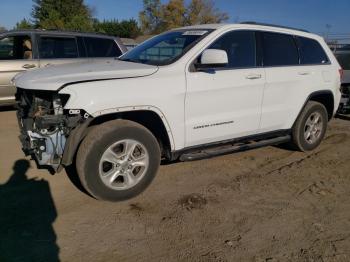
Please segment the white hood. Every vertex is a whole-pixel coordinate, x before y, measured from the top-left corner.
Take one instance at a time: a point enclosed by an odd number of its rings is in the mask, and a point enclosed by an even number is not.
[[[44,90],[57,90],[64,85],[76,82],[109,79],[115,79],[136,77],[140,77],[150,75],[154,73],[158,70],[157,66],[148,65],[117,60],[103,60],[105,61],[71,63],[63,65],[51,66],[45,68],[28,71],[19,74],[14,77],[13,81],[16,87],[27,89]]]

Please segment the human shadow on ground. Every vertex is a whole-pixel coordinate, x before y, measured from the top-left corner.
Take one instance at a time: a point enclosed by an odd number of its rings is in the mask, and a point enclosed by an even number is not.
[[[59,261],[59,248],[56,243],[56,235],[52,225],[58,215],[52,198],[48,182],[42,179],[29,179],[26,174],[30,166],[29,161],[22,159],[16,161],[13,167],[13,173],[8,181],[4,184],[0,186],[0,261],[4,262],[11,261]]]

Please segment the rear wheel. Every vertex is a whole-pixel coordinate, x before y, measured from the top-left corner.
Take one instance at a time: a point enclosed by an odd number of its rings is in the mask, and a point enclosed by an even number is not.
[[[313,101],[309,101],[298,118],[293,128],[292,133],[293,139],[293,143],[299,150],[304,151],[309,151],[314,149],[318,147],[324,137],[327,127],[328,118],[328,114],[326,108],[320,103]]]
[[[98,199],[113,201],[124,200],[133,197],[140,193],[151,183],[157,172],[160,162],[160,152],[159,145],[156,139],[150,131],[144,127],[134,122],[123,120],[116,120],[102,124],[91,131],[84,140],[78,151],[77,158],[77,169],[80,180],[88,192]]]

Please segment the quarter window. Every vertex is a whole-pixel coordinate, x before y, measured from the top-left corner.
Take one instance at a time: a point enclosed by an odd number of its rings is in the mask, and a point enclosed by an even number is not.
[[[44,59],[65,58],[75,58],[79,57],[78,52],[77,46],[75,38],[57,37],[41,37],[40,40],[39,46],[39,50],[40,58]]]
[[[247,68],[256,66],[256,50],[255,31],[234,31],[224,35],[221,37],[208,48],[211,49],[218,49],[226,51],[228,58],[228,63],[225,68]]]
[[[99,38],[89,37],[85,37],[85,43],[88,57],[119,57],[121,54],[121,52],[115,41],[114,41],[110,39]]]
[[[263,52],[264,66],[290,66],[299,64],[299,56],[297,47],[294,40],[293,36],[285,34],[273,33],[267,32],[262,33],[263,45]]]
[[[329,60],[324,50],[319,43],[315,40],[303,37],[298,37],[298,42],[300,53],[300,63],[303,64],[324,64],[329,62]]]

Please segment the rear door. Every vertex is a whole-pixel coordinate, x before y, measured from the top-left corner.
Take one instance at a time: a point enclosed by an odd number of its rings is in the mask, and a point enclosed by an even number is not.
[[[38,60],[36,54],[33,49],[33,43],[31,34],[10,34],[0,38],[0,104],[5,102],[14,101],[15,87],[12,85],[11,80],[16,74],[20,72],[38,67]]]
[[[299,65],[299,56],[297,44],[293,35],[271,32],[260,32],[260,36],[263,50],[263,62],[266,74],[266,84],[264,90],[264,96],[262,106],[262,115],[260,127],[260,132],[267,132],[290,128],[287,123],[294,117],[295,109],[301,107],[297,104],[300,99],[306,100],[305,94],[307,91],[306,82],[310,80],[310,73],[307,68],[301,68]]]
[[[83,61],[85,57],[79,53],[78,44],[77,38],[73,36],[69,36],[53,35],[49,35],[40,35],[38,38],[38,46],[40,61],[40,67],[44,67],[52,65],[56,65],[76,62]]]
[[[264,91],[264,97],[262,105],[262,115],[260,128],[261,132],[266,132],[278,130],[290,129],[310,94],[321,89],[326,89],[332,87],[332,74],[329,70],[329,60],[323,49],[317,41],[312,39],[286,34],[271,32],[261,32],[261,37],[263,49],[263,62],[266,73],[266,83]]]

